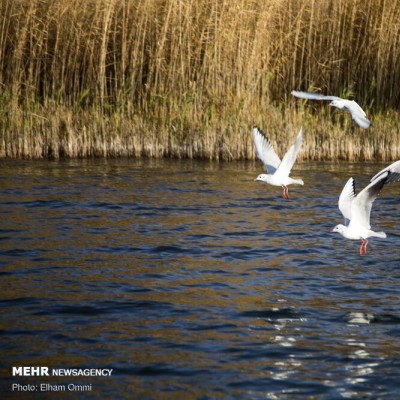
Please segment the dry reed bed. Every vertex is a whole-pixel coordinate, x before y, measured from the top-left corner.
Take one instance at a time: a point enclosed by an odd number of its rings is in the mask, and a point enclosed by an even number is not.
[[[312,0],[305,2],[294,0],[241,0],[235,1],[187,0],[0,0],[0,157],[76,157],[99,156],[197,157],[219,159],[255,158],[250,129],[255,122],[268,132],[281,153],[285,150],[301,125],[306,129],[303,159],[400,159],[399,118],[400,89],[400,0]],[[327,104],[306,103],[290,98],[292,88],[319,90],[339,95],[354,95],[374,122],[373,126],[368,132],[356,128],[348,116],[329,112]]]

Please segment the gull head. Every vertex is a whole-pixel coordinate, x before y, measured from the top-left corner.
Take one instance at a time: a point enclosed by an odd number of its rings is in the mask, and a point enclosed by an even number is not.
[[[347,228],[342,224],[340,224],[336,225],[333,229],[332,228],[329,232],[333,233],[336,232],[341,234],[342,236],[344,232]]]
[[[258,177],[254,179],[254,181],[258,181],[267,182],[268,180],[268,175],[266,174],[261,174],[257,176]]]
[[[331,106],[338,107],[336,108],[343,109],[344,107],[344,105],[342,100],[335,99],[337,100],[333,100],[328,104]]]

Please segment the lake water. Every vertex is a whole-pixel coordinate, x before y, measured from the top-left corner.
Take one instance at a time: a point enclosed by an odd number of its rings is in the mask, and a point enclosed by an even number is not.
[[[400,184],[385,187],[373,207],[372,228],[387,232],[388,239],[371,238],[367,255],[359,256],[359,242],[348,241],[327,231],[343,219],[336,205],[341,189],[350,176],[355,177],[360,190],[372,176],[389,163],[298,163],[292,175],[305,180],[305,187],[290,186],[290,201],[281,199],[282,190],[252,181],[262,170],[258,162],[215,163],[202,161],[118,159],[114,160],[0,161],[0,197],[1,353],[0,366],[5,397],[12,398],[169,399],[391,399],[398,397],[400,369]],[[110,377],[12,376],[12,366],[45,366],[51,369],[113,369]],[[59,385],[62,393],[47,392],[41,384]]]

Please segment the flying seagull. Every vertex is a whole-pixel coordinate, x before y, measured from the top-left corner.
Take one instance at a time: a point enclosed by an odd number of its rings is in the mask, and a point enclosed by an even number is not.
[[[315,100],[327,100],[331,101],[330,106],[336,107],[341,110],[346,109],[350,112],[354,121],[362,128],[367,129],[372,123],[366,118],[366,114],[362,108],[353,100],[349,100],[334,96],[328,96],[320,94],[307,92],[297,91],[293,90],[291,93],[293,96],[304,99]]]
[[[375,232],[371,230],[370,221],[370,216],[372,204],[385,184],[393,183],[400,180],[400,160],[382,170],[371,179],[371,183],[367,186],[356,196],[355,191],[355,182],[352,177],[348,180],[339,197],[338,206],[345,219],[345,225],[340,224],[335,226],[330,232],[337,232],[347,239],[356,240],[362,240],[359,250],[360,254],[366,254],[366,249],[369,237],[387,238],[385,232]]]
[[[262,161],[267,171],[267,174],[260,174],[254,181],[261,181],[274,186],[281,186],[283,189],[283,198],[287,200],[289,199],[288,190],[288,185],[293,184],[304,185],[303,180],[290,178],[289,175],[294,164],[298,153],[302,144],[303,136],[302,129],[300,129],[295,142],[289,149],[281,161],[279,157],[274,150],[272,144],[264,133],[258,127],[254,127],[253,134],[257,157]]]

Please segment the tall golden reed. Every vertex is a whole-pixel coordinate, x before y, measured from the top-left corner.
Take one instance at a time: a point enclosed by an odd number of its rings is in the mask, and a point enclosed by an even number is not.
[[[315,159],[392,159],[400,157],[399,119],[400,88],[400,0],[236,0],[0,0],[0,157],[72,157],[107,156],[198,157],[220,159],[255,158],[250,129],[255,122],[266,130],[282,152],[303,124],[306,140],[302,158]],[[373,120],[373,127],[366,132],[356,128],[348,116],[329,110],[327,104],[297,100],[290,97],[291,89],[314,90],[344,96],[354,96]]]

